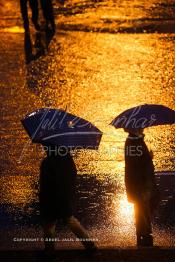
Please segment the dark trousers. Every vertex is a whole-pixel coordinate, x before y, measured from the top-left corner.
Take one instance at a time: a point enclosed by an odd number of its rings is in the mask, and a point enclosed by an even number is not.
[[[21,12],[23,20],[24,26],[24,28],[27,32],[29,29],[29,25],[28,10],[27,5],[29,1],[29,3],[30,7],[32,11],[32,21],[35,27],[36,28],[38,24],[38,13],[39,15],[38,6],[38,0],[20,0],[20,4]]]
[[[53,9],[52,0],[40,0],[42,10],[44,18],[45,18],[46,22],[46,26],[48,26],[49,22],[52,28],[52,30],[55,30],[55,26],[54,15]]]
[[[149,236],[151,233],[152,235],[151,215],[150,205],[149,200],[147,201],[139,200],[141,201],[139,201],[134,203],[135,217],[136,230],[136,234],[138,238],[140,237]]]

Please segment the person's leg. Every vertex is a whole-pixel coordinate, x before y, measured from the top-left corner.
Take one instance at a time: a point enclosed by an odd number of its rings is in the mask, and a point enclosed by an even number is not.
[[[27,2],[29,1],[25,0],[20,0],[20,6],[21,14],[23,19],[23,23],[25,31],[28,32],[29,30],[29,21],[28,17]]]
[[[89,250],[95,251],[96,249],[96,247],[93,241],[91,241],[88,234],[84,228],[77,219],[73,216],[70,217],[66,219],[66,223],[73,233],[79,238],[86,249]]]
[[[48,4],[49,12],[49,19],[51,26],[52,30],[55,32],[55,25],[54,12],[53,7],[52,0],[47,0]]]
[[[135,220],[136,231],[137,245],[138,246],[142,245],[141,244],[142,232],[142,227],[141,223],[142,219],[141,212],[139,206],[139,204],[138,203],[134,203]]]
[[[31,39],[29,31],[25,31],[24,38],[24,44],[25,58],[26,64],[28,64],[33,60],[32,45]]]
[[[55,25],[54,14],[53,9],[52,0],[40,0],[42,10],[44,18],[45,18],[46,23],[46,27],[50,26],[49,25],[50,23],[51,27],[51,28],[54,32],[55,30]]]
[[[153,246],[153,240],[152,231],[151,214],[150,204],[149,202],[151,201],[147,201],[143,203],[143,207],[144,219],[144,227],[143,244],[145,246]]]
[[[40,28],[40,27],[38,23],[39,10],[38,9],[38,0],[29,0],[29,2],[32,12],[32,21],[34,25],[36,30],[39,30]]]
[[[140,201],[134,204],[135,214],[136,231],[137,241],[137,245],[140,246],[152,246],[153,244],[153,238],[151,234],[152,234],[151,218],[150,214],[149,203],[142,201]]]
[[[55,247],[54,241],[48,241],[49,238],[53,238],[51,239],[55,238],[56,234],[55,227],[56,229],[56,221],[52,221],[54,222],[44,222],[43,226],[44,234],[44,238],[45,248],[46,252],[50,252],[54,251]]]

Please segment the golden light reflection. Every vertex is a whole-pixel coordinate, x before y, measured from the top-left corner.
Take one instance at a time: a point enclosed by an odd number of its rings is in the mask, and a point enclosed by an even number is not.
[[[20,204],[25,204],[32,200],[35,196],[34,195],[34,191],[32,187],[33,187],[33,182],[30,176],[6,176],[2,178],[1,179],[0,183],[1,193],[1,201],[0,203],[10,203],[15,205]]]
[[[0,32],[15,33],[24,33],[24,29],[22,27],[16,26],[11,26],[13,27],[8,27],[0,29]]]
[[[120,215],[125,221],[128,220],[126,221],[131,221],[131,222],[133,221],[134,213],[134,208],[133,204],[129,203],[126,198],[126,196],[125,196],[119,200],[119,211]]]
[[[113,201],[113,207],[112,205],[113,213],[113,220],[114,224],[116,224],[120,226],[120,230],[124,232],[125,231],[129,232],[128,233],[132,230],[133,230],[134,222],[134,208],[133,204],[129,203],[127,200],[126,194],[119,194],[121,195],[117,195],[117,196]]]

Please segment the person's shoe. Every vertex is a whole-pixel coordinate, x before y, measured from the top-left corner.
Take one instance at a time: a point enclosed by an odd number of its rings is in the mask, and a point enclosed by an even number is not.
[[[153,247],[153,239],[152,235],[144,235],[146,236],[141,236],[137,243],[138,246],[147,247]]]
[[[138,248],[140,246],[142,246],[142,236],[137,236],[137,244]]]
[[[143,240],[144,246],[151,247],[153,246],[153,236],[151,235],[147,235],[149,236],[143,236]]]

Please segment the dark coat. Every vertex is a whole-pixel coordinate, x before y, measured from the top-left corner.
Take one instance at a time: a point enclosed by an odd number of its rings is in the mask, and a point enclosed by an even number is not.
[[[144,136],[140,137],[135,136],[130,134],[126,140],[125,147],[125,179],[126,191],[128,199],[131,202],[135,202],[140,200],[144,198],[145,197],[149,198],[149,200],[153,199],[157,193],[157,188],[155,180],[154,171],[154,167],[151,155],[144,141]]]
[[[73,212],[75,196],[75,189],[76,175],[77,173],[75,165],[71,155],[67,154],[66,156],[47,156],[43,161],[41,165],[40,172],[40,189],[39,194],[40,210],[40,214],[43,220],[54,220],[58,218],[65,218],[71,216]]]

